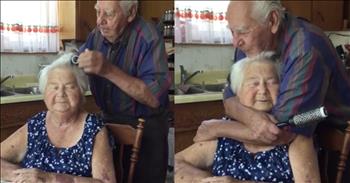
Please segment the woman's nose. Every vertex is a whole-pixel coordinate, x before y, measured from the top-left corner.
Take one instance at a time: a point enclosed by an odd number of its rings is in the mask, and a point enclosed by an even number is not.
[[[62,96],[60,97],[67,95],[65,93],[65,89],[64,88],[60,88],[59,90],[58,88],[58,96]]]
[[[260,85],[259,83],[258,89],[258,93],[261,94],[266,94],[267,92],[267,88],[265,83],[261,83]]]

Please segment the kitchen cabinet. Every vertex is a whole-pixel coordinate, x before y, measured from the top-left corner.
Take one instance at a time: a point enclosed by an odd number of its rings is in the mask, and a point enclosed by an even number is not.
[[[193,144],[193,137],[195,136],[197,129],[203,120],[216,119],[221,119],[224,115],[224,109],[223,104],[221,100],[218,101],[200,102],[176,104],[173,106],[175,122],[175,153],[180,151]]]
[[[17,103],[1,104],[1,127],[0,125],[1,133],[1,142],[26,123],[27,119],[39,112],[47,110],[46,106],[42,100],[38,101],[22,102]],[[87,96],[86,98],[86,102],[84,105],[85,109],[89,112],[93,112],[95,113],[99,111],[99,110],[95,103],[93,96]]]
[[[58,1],[59,20],[60,32],[60,40],[70,40],[75,39],[79,41],[85,41],[89,33],[96,25],[96,12],[94,8],[96,1],[84,1],[78,0],[80,1]]]
[[[286,10],[290,12],[294,15],[304,18],[326,31],[337,31],[343,29],[343,18],[344,20],[343,13],[345,11],[344,2],[339,0],[333,1],[315,1],[317,0],[309,1],[288,1],[284,0],[282,3]]]

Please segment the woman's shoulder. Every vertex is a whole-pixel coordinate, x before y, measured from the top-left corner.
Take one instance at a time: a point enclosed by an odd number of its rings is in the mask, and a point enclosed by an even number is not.
[[[86,119],[87,127],[90,128],[97,129],[99,131],[104,127],[104,123],[102,119],[99,115],[92,113],[88,113]]]
[[[34,124],[40,124],[40,122],[44,122],[45,117],[46,119],[47,111],[42,111],[34,115],[27,120],[27,122],[29,125]]]

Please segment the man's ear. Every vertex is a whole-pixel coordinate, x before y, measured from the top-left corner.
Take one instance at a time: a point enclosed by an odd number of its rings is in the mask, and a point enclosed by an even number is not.
[[[135,18],[137,14],[137,7],[134,3],[134,5],[131,5],[133,6],[129,9],[127,17],[127,20],[129,23],[133,21]]]
[[[269,21],[268,19],[270,30],[273,34],[276,34],[279,28],[280,22],[278,16],[279,16],[277,12],[274,10],[270,12]]]

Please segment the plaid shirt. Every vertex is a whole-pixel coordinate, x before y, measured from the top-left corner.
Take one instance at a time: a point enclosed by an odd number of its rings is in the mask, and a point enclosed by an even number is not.
[[[298,19],[290,14],[285,14],[285,22],[283,22],[282,29],[280,34],[277,52],[280,56],[281,62],[280,66],[281,73],[280,77],[281,81],[277,102],[272,110],[272,114],[276,117],[278,121],[284,121],[296,114],[310,110],[324,105],[330,114],[344,120],[350,119],[350,79],[347,75],[344,66],[340,60],[333,45],[321,29],[305,21]],[[306,128],[295,128],[294,131],[305,135],[310,135],[314,129],[305,127]],[[225,99],[235,95],[229,87],[226,87],[224,94]],[[237,50],[235,59],[238,60],[246,56],[242,51]]]
[[[96,50],[101,52],[106,56],[107,60],[115,65],[131,76],[136,77],[144,81],[152,93],[159,101],[161,105],[160,109],[168,108],[168,91],[171,82],[167,62],[167,56],[165,49],[164,41],[162,37],[152,24],[146,22],[140,17],[136,17],[134,21],[126,27],[121,37],[113,43],[108,42],[101,34],[97,27],[90,33],[84,45],[80,48],[80,52],[84,51],[87,47],[91,50]],[[139,116],[148,117],[160,111],[156,110],[138,102],[120,89],[107,79],[94,75],[90,75],[90,88],[95,98],[97,105],[101,108],[103,112],[112,115],[122,114],[136,117]]]

